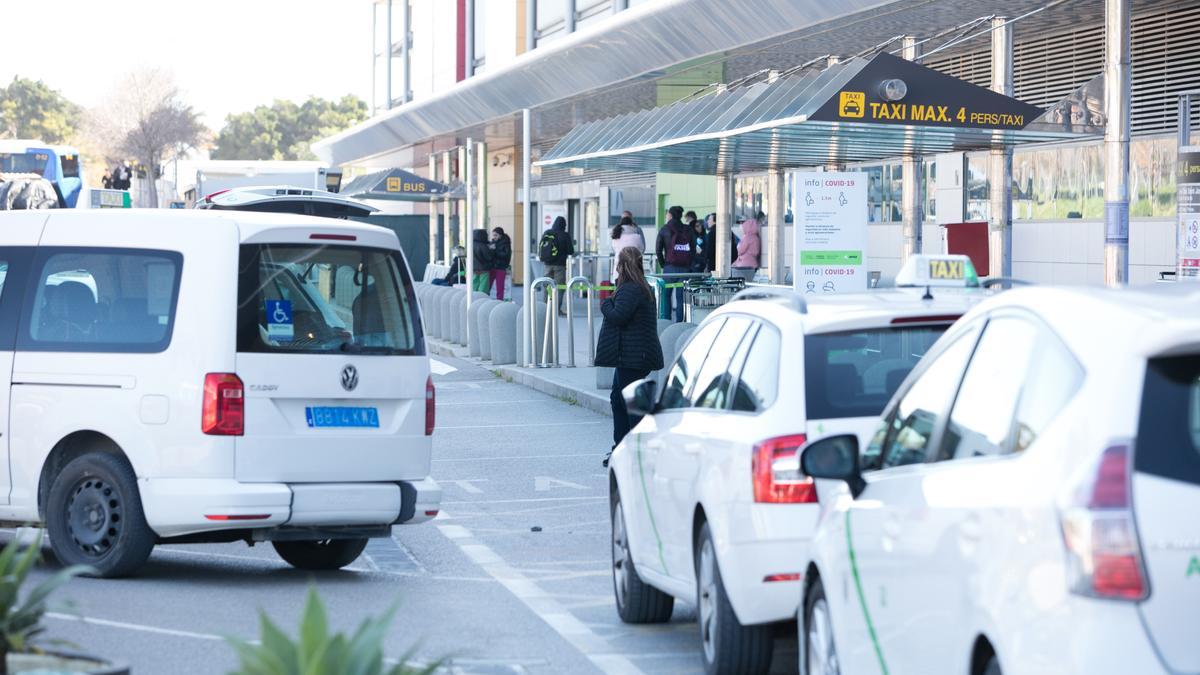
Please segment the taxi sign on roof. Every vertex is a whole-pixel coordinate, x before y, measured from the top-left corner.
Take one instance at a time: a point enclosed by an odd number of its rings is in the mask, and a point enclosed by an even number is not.
[[[979,279],[974,267],[967,255],[918,255],[911,256],[901,269],[896,278],[896,287],[979,287]]]

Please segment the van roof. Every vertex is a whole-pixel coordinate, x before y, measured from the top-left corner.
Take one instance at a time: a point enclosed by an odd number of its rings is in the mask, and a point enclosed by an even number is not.
[[[392,245],[398,249],[398,243],[393,232],[389,229],[356,221],[315,217],[284,213],[166,209],[86,209],[82,210],[63,209],[41,212],[50,216],[51,222],[84,222],[90,228],[101,227],[108,221],[128,226],[132,224],[159,229],[173,227],[232,227],[238,231],[240,241],[249,241],[270,230],[285,228],[311,228],[333,233],[360,233],[374,238],[385,237],[396,243]],[[8,216],[0,214],[0,223]]]

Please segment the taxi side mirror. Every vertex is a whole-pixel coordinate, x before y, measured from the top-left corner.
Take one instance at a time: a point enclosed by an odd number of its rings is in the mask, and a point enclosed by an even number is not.
[[[809,444],[801,454],[801,466],[803,473],[811,477],[840,480],[846,482],[853,497],[857,498],[863,491],[866,485],[861,473],[859,462],[858,438],[853,433],[828,437]]]
[[[653,415],[656,411],[655,397],[657,388],[654,380],[649,378],[636,381],[626,386],[622,391],[628,413],[632,415],[643,416]]]

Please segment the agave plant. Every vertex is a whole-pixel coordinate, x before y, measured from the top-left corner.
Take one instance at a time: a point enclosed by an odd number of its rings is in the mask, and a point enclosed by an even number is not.
[[[95,572],[86,566],[73,566],[60,570],[35,586],[22,597],[20,591],[31,570],[41,557],[42,532],[39,530],[34,541],[21,552],[19,537],[14,537],[0,552],[0,633],[4,637],[0,642],[0,675],[8,675],[7,656],[9,652],[24,652],[33,649],[33,640],[45,630],[41,622],[46,609],[47,599],[54,591],[75,576]]]
[[[436,670],[440,663],[417,668],[408,664],[411,653],[389,669],[384,660],[383,640],[398,608],[395,604],[381,616],[365,618],[351,636],[340,633],[330,634],[324,606],[314,588],[310,587],[300,626],[298,639],[294,641],[281,631],[264,612],[260,612],[261,636],[259,645],[233,638],[228,639],[239,657],[240,665],[231,675],[428,675]]]

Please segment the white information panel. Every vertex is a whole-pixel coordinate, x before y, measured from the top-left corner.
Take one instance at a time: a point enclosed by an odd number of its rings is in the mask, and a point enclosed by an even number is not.
[[[868,210],[867,173],[863,172],[794,173],[793,207],[795,240],[793,270],[794,287],[801,293],[817,294],[868,290],[868,275],[866,261]]]
[[[563,201],[555,201],[553,202],[546,202],[541,205],[542,221],[541,232],[550,228],[557,217],[567,218],[567,202]]]

